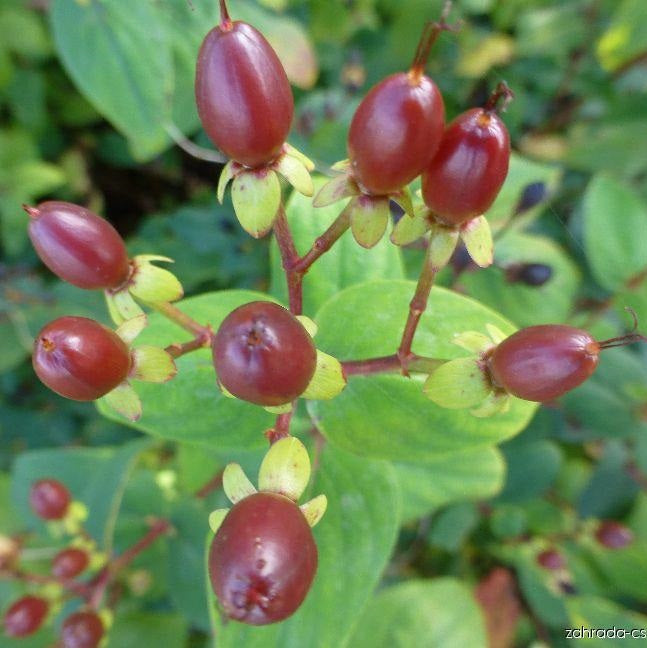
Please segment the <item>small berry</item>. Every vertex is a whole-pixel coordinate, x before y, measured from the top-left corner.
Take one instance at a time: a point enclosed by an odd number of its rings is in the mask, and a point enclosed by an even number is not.
[[[238,502],[228,513],[213,540],[209,555],[209,571],[212,587],[226,613],[230,618],[253,625],[263,625],[283,620],[295,612],[307,595],[317,569],[318,555],[312,532],[302,512],[294,502],[283,496],[266,492],[258,492]]]
[[[86,289],[104,289],[115,288],[121,285],[127,280],[130,270],[128,256],[123,240],[116,230],[105,220],[87,209],[67,202],[52,201],[43,203],[36,207],[24,207],[30,217],[29,228],[29,236],[38,255],[48,268],[60,278],[78,287]]]
[[[89,557],[87,552],[81,549],[72,547],[63,550],[54,557],[52,565],[52,573],[57,579],[66,580],[73,579],[84,571],[87,567],[89,563]]]
[[[545,569],[554,571],[563,569],[567,566],[561,553],[554,549],[549,549],[538,554],[536,559],[538,564]]]
[[[197,62],[195,85],[195,92],[198,111],[204,130],[218,148],[234,160],[248,167],[257,167],[270,162],[279,155],[289,132],[294,110],[293,96],[286,74],[275,52],[260,32],[245,22],[230,20],[223,0],[221,0],[221,23],[209,32],[202,43]]]
[[[5,613],[4,618],[4,626],[6,635],[16,638],[29,636],[37,631],[42,625],[49,610],[49,604],[45,599],[34,596],[26,596],[16,601]]]
[[[31,507],[35,514],[39,517],[46,520],[56,520],[64,518],[67,513],[71,498],[69,491],[63,484],[56,480],[52,479],[42,479],[34,483],[31,488],[29,499]]]
[[[595,536],[598,542],[608,549],[621,549],[627,546],[633,542],[634,536],[633,531],[629,528],[613,520],[602,521],[596,532]]]
[[[496,103],[501,96],[510,97],[511,93],[507,87],[501,85],[484,108],[476,108],[463,113],[457,117],[447,126],[437,153],[422,175],[422,190],[424,202],[434,213],[438,219],[448,225],[458,226],[486,212],[494,201],[507,175],[510,155],[510,144],[507,129],[495,111]]]
[[[505,271],[507,280],[511,282],[519,282],[534,287],[539,287],[544,285],[551,279],[553,272],[551,266],[539,263],[529,263],[525,264],[516,264],[506,267]]]
[[[598,342],[587,331],[563,325],[540,325],[521,329],[500,343],[487,357],[487,370],[494,386],[524,400],[540,402],[552,401],[578,386],[591,376],[598,364],[600,350],[620,346],[646,339],[639,334],[630,333],[624,336]]]
[[[365,192],[374,195],[383,195],[398,191],[419,175],[430,163],[440,143],[443,134],[445,113],[443,99],[434,81],[424,74],[424,68],[431,46],[442,30],[447,29],[445,24],[429,23],[424,30],[414,61],[409,71],[391,75],[373,87],[359,105],[353,117],[348,136],[348,150],[353,176]]]
[[[229,314],[222,323],[213,341],[213,360],[220,383],[234,396],[262,406],[271,406],[289,403],[304,392],[314,374],[316,366],[316,350],[312,339],[300,322],[286,309],[274,303],[258,301],[241,306]]]
[[[96,613],[89,611],[73,613],[63,622],[61,636],[63,648],[96,648],[99,644],[104,634],[104,629],[103,624],[100,618]]]
[[[111,391],[127,377],[131,364],[131,357],[128,347],[115,332],[93,320],[81,317],[62,317],[46,325],[38,335],[34,343],[33,364],[35,372],[45,385],[60,395],[73,400],[86,401],[94,400]]]
[[[544,182],[534,182],[525,186],[515,211],[516,214],[519,214],[530,209],[545,200],[547,193],[547,189]]]

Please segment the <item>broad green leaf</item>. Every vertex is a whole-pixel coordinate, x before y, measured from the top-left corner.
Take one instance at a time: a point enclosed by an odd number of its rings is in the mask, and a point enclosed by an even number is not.
[[[454,578],[440,578],[427,581],[420,580],[406,582],[384,589],[373,598],[360,619],[350,644],[355,648],[406,648],[423,645],[427,648],[486,648],[488,643],[484,619],[481,611],[468,586]]]
[[[39,478],[51,477],[59,480],[68,487],[74,499],[80,500],[88,507],[89,516],[84,526],[103,550],[110,551],[118,511],[128,478],[140,454],[150,446],[150,440],[132,441],[118,448],[79,448],[38,450],[22,454],[15,460],[12,476],[12,500],[17,510],[28,520],[37,521],[28,504],[30,485]]]
[[[451,552],[457,552],[466,539],[479,523],[481,515],[476,504],[472,502],[463,502],[444,508],[434,519],[428,537],[431,545]]]
[[[173,65],[170,45],[161,15],[153,3],[124,0],[72,2],[68,0],[55,0],[50,9],[51,24],[56,49],[65,68],[82,92],[100,112],[125,134],[136,157],[142,159],[147,159],[164,149],[169,141],[163,127],[169,110],[167,93],[172,90]]]
[[[617,8],[607,29],[597,43],[597,56],[604,68],[611,71],[618,69],[622,64],[631,60],[638,55],[643,53],[647,47],[647,20],[645,16],[645,6],[642,0],[624,0],[617,4]]]
[[[424,464],[398,463],[393,464],[400,487],[402,498],[402,517],[405,522],[420,517],[448,503],[489,498],[497,494],[501,489],[505,480],[506,466],[502,455],[498,449],[489,447],[444,455],[431,459]]]
[[[495,252],[496,266],[476,272],[468,272],[461,274],[459,283],[466,288],[468,294],[501,313],[520,326],[526,326],[547,323],[563,322],[570,316],[574,299],[580,283],[580,272],[577,266],[558,245],[548,238],[514,231],[510,231],[496,241]],[[507,279],[505,268],[524,263],[539,263],[549,265],[553,273],[547,283],[539,287],[528,286],[520,282],[512,282]]]
[[[320,648],[354,646],[348,639],[357,618],[378,581],[392,551],[399,524],[399,504],[396,480],[388,463],[362,460],[328,446],[322,452],[320,465],[310,490],[314,494],[324,493],[328,499],[328,508],[324,516],[314,529],[319,553],[318,571],[310,592],[301,608],[291,617],[282,623],[261,627],[251,627],[235,623],[224,624],[217,622],[215,630],[219,648],[266,648],[271,645],[286,648]]]
[[[616,632],[616,637],[601,638],[588,638],[584,637],[578,640],[578,644],[603,648],[610,646],[619,646],[633,643],[631,638],[644,641],[647,637],[647,616],[635,612],[620,606],[609,600],[601,597],[587,596],[580,596],[567,599],[567,608],[570,621],[569,625],[579,630],[581,627],[590,628],[624,629],[629,631],[626,637],[619,637]],[[630,632],[633,628],[639,632],[633,638]]]
[[[272,426],[273,417],[260,407],[224,396],[218,389],[210,349],[203,349],[176,359],[178,373],[171,383],[161,384],[134,382],[133,386],[142,400],[143,415],[133,426],[147,433],[164,438],[207,445],[224,452],[228,449],[249,449],[267,445],[263,432]],[[216,330],[224,318],[236,307],[255,300],[270,300],[267,295],[250,291],[225,291],[205,294],[178,302],[177,306],[201,323],[209,324]],[[148,326],[137,339],[137,343],[164,347],[174,342],[187,340],[189,335],[157,313],[150,313]],[[106,417],[123,422],[117,415],[100,403],[99,409]]]
[[[309,410],[324,435],[333,443],[359,455],[403,461],[424,462],[441,454],[494,444],[514,435],[526,426],[536,406],[516,399],[507,413],[479,420],[466,411],[446,410],[429,401],[422,391],[423,378],[408,379],[393,375],[351,376],[345,390],[332,402],[308,402]],[[341,360],[359,359],[392,354],[398,346],[408,311],[408,304],[415,288],[414,283],[405,281],[373,281],[348,288],[329,300],[316,316],[319,331],[317,345]],[[412,349],[420,355],[450,360],[467,354],[452,342],[455,332],[468,331],[486,332],[486,323],[494,324],[508,335],[514,331],[512,325],[500,316],[474,301],[441,288],[433,288],[427,311],[423,314]]]
[[[647,268],[647,207],[633,191],[612,178],[598,174],[591,182],[584,196],[583,206],[584,228],[584,242],[587,259],[596,280],[604,287],[610,290],[621,288],[627,281]]]
[[[365,250],[358,245],[350,232],[346,232],[336,244],[317,261],[304,278],[304,312],[312,317],[324,302],[343,288],[366,280],[382,278],[395,279],[403,278],[404,274],[401,252],[386,237],[370,250]],[[294,191],[287,203],[287,215],[299,254],[305,254],[316,240],[336,218],[345,205],[341,202],[321,208],[314,208],[310,199]],[[273,294],[283,301],[287,301],[287,291],[284,274],[277,246],[273,242],[271,251],[272,267],[271,286]],[[315,177],[315,193],[324,183],[324,179]]]
[[[115,615],[114,625],[110,628],[109,639],[110,644],[122,648],[141,648],[143,642],[150,646],[164,646],[164,648],[184,648],[187,644],[188,629],[186,619],[179,614],[158,612],[121,611]]]

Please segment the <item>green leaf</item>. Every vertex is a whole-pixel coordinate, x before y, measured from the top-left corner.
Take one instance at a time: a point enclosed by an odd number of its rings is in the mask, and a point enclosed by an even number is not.
[[[116,128],[126,135],[136,157],[143,160],[151,158],[166,147],[168,139],[163,127],[169,109],[167,93],[172,88],[173,72],[171,50],[161,16],[154,3],[144,2],[133,3],[126,0],[71,2],[67,0],[55,0],[50,7],[50,17],[56,49],[65,68],[82,92],[104,116],[112,122]]]
[[[210,350],[204,349],[176,359],[178,372],[171,384],[159,384],[136,382],[132,384],[143,402],[143,415],[133,426],[147,433],[167,439],[191,442],[216,448],[222,452],[263,447],[267,442],[262,432],[272,426],[273,417],[261,408],[223,395],[218,388]],[[255,300],[268,300],[268,295],[243,290],[208,293],[179,302],[177,306],[199,322],[211,325],[215,331],[224,318],[236,307]],[[157,313],[149,315],[149,324],[137,339],[138,344],[150,344],[162,348],[172,343],[187,340],[189,335]],[[123,422],[117,415],[100,403],[99,411],[109,418]]]
[[[598,174],[590,183],[584,196],[583,206],[584,228],[584,242],[587,259],[596,280],[604,287],[610,290],[621,288],[627,281],[647,267],[647,207],[633,191],[612,178]]]
[[[607,29],[597,43],[597,55],[603,67],[610,71],[616,70],[625,63],[633,59],[638,55],[643,53],[647,47],[647,21],[645,17],[645,6],[642,0],[625,0],[617,4],[617,8]]]
[[[322,452],[320,465],[311,489],[312,493],[325,493],[328,498],[328,509],[314,531],[319,553],[319,566],[312,588],[301,608],[291,617],[282,623],[261,627],[251,627],[236,623],[216,624],[215,632],[220,648],[266,648],[271,645],[286,648],[320,648],[346,645],[350,633],[389,559],[396,537],[399,521],[399,513],[397,485],[390,467],[387,463],[361,460],[328,446]],[[343,578],[340,578],[340,566],[343,566]]]
[[[647,600],[647,591],[644,586],[647,581],[647,542],[634,540],[631,544],[624,548],[618,549],[607,549],[596,541],[590,551],[591,558],[596,567],[604,576],[608,582],[607,590],[610,595],[617,596],[627,595],[643,602]]]
[[[407,521],[420,517],[445,504],[467,500],[486,499],[495,495],[501,490],[505,479],[506,467],[504,459],[498,449],[489,447],[442,455],[429,460],[425,464],[393,463],[402,495],[403,520]]]
[[[104,551],[111,551],[112,537],[121,500],[128,479],[140,454],[150,446],[150,440],[129,442],[118,449],[107,448],[95,449],[76,448],[39,450],[21,454],[15,461],[12,473],[12,500],[17,510],[28,520],[38,522],[31,511],[28,501],[31,484],[39,478],[51,477],[59,480],[67,486],[74,498],[83,502],[89,510],[89,516],[84,526]]]
[[[430,544],[450,552],[456,552],[478,524],[480,519],[480,515],[477,506],[472,502],[465,502],[456,504],[444,509],[434,518],[430,532],[428,536]]]
[[[345,287],[370,279],[384,278],[397,279],[404,277],[404,272],[401,252],[385,238],[369,251],[358,246],[351,234],[346,232],[336,244],[317,261],[304,277],[304,312],[312,316],[324,302]],[[314,242],[336,218],[342,209],[341,205],[333,205],[322,208],[313,208],[311,200],[294,191],[287,203],[287,216],[299,253],[303,254],[308,251]],[[287,301],[287,290],[279,253],[276,245],[273,241],[271,252],[272,265],[271,292],[283,301]],[[315,177],[315,192],[323,185],[325,179]]]
[[[578,629],[582,627],[589,628],[627,629],[625,630],[637,629],[639,634],[633,638],[645,640],[647,632],[640,633],[647,628],[647,616],[632,611],[620,606],[613,602],[600,597],[590,596],[571,597],[566,603],[570,621],[569,625]],[[597,638],[583,638],[578,640],[579,645],[592,646],[604,648],[610,645],[617,646],[625,645],[631,642],[630,635],[626,637],[608,638],[601,639]]]
[[[526,426],[536,406],[514,398],[508,413],[480,420],[463,411],[446,410],[429,401],[422,391],[422,381],[418,378],[407,379],[397,375],[370,376],[351,376],[345,390],[331,402],[320,401],[308,403],[309,410],[324,435],[336,445],[363,456],[404,461],[424,462],[441,454],[494,444],[514,435]],[[408,311],[408,304],[416,285],[411,281],[373,281],[348,288],[328,301],[315,317],[319,328],[317,346],[341,359],[358,359],[392,354],[398,346]],[[465,330],[486,331],[486,324],[492,323],[510,335],[515,329],[505,319],[474,301],[441,288],[434,288],[414,340],[413,351],[421,355],[449,360],[466,354],[452,342],[454,333]]]
[[[166,648],[182,648],[186,647],[188,629],[186,619],[180,615],[170,613],[134,612],[120,611],[115,617],[115,623],[111,628],[109,634],[111,644],[120,648],[140,648],[143,640],[149,646],[162,645]]]
[[[428,648],[446,648],[463,646],[473,648],[486,648],[488,644],[484,620],[481,611],[468,587],[456,578],[440,578],[428,581],[411,581],[387,588],[374,597],[360,619],[350,644],[354,648],[405,648],[422,645]]]

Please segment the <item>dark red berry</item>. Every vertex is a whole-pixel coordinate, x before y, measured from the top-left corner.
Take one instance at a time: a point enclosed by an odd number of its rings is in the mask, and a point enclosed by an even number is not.
[[[448,125],[437,153],[422,175],[422,190],[425,203],[434,213],[438,219],[449,225],[459,225],[486,212],[494,201],[507,175],[510,153],[509,136],[504,124],[495,113],[478,107],[461,114]]]
[[[543,402],[552,400],[575,388],[587,379],[598,365],[600,346],[586,331],[563,325],[541,325],[521,329],[500,343],[491,354],[488,360],[488,369],[494,385],[524,400]]]
[[[124,283],[129,276],[129,260],[123,240],[117,231],[105,220],[85,208],[66,202],[51,201],[42,203],[37,207],[24,207],[30,216],[29,235],[36,252],[48,268],[60,278],[76,286],[86,289],[101,289],[114,288]]]
[[[354,177],[365,191],[374,195],[382,195],[397,191],[417,177],[430,163],[440,143],[444,126],[444,104],[439,90],[428,76],[409,73],[393,74],[372,88],[356,110],[350,128],[348,139],[348,151]]]
[[[64,621],[62,626],[61,637],[63,648],[96,648],[100,643],[104,633],[104,629],[103,624],[100,618],[96,613],[89,611],[74,613]]]
[[[6,635],[16,638],[29,636],[37,631],[42,625],[49,610],[49,604],[45,599],[34,596],[25,596],[17,601],[5,612],[4,619],[4,627]]]
[[[621,549],[627,546],[633,542],[634,536],[633,531],[629,528],[613,520],[602,521],[596,531],[595,536],[598,542],[608,549]]]
[[[548,570],[562,570],[567,566],[561,553],[554,549],[549,549],[538,554],[536,559],[538,564],[542,567]]]
[[[220,383],[233,395],[250,402],[265,406],[281,405],[292,401],[304,392],[314,374],[316,366],[316,350],[312,339],[300,322],[286,309],[274,303],[258,301],[241,306],[229,314],[222,323],[213,341],[213,360]]]
[[[61,551],[54,557],[52,565],[52,574],[57,578],[63,580],[73,579],[84,571],[87,567],[89,563],[89,557],[87,552],[81,549],[72,547]]]
[[[75,400],[84,401],[94,400],[111,391],[127,377],[131,364],[131,359],[128,347],[116,333],[93,320],[80,317],[62,317],[50,323],[43,328],[35,340],[33,356],[33,366],[40,380],[51,389],[62,396]]]
[[[46,520],[53,520],[62,519],[67,513],[71,498],[69,491],[61,482],[53,479],[42,479],[35,482],[31,487],[29,499],[31,507],[35,514],[39,517]]]
[[[260,32],[247,23],[230,21],[222,2],[222,22],[209,32],[202,43],[197,62],[195,88],[197,107],[205,131],[217,147],[231,158],[248,167],[256,167],[272,161],[280,152],[289,132],[294,110],[293,96],[286,74],[275,52]]]
[[[317,569],[318,555],[312,532],[303,514],[295,503],[283,496],[264,491],[247,497],[236,504],[226,516],[211,545],[209,557],[209,571],[212,587],[226,613],[230,618],[254,625],[263,625],[283,620],[295,612],[307,595]]]

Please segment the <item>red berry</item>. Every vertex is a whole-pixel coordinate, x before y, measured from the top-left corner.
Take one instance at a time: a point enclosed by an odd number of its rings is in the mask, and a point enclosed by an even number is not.
[[[356,110],[350,128],[348,139],[348,150],[354,177],[367,192],[377,196],[397,191],[417,177],[430,163],[440,143],[444,126],[444,106],[441,94],[435,84],[428,76],[409,73],[393,74],[372,88]]]
[[[95,648],[99,645],[104,633],[104,629],[102,621],[96,613],[89,611],[84,612],[78,612],[70,616],[63,622],[61,636],[63,648]]]
[[[294,110],[293,96],[286,74],[275,52],[260,32],[247,23],[230,21],[222,2],[222,23],[210,31],[203,41],[197,61],[195,91],[198,112],[205,131],[219,149],[238,162],[249,167],[256,167],[272,161],[280,152],[289,132]]]
[[[556,549],[549,549],[538,554],[536,559],[538,564],[545,569],[554,571],[564,569],[566,565],[564,558]]]
[[[6,635],[16,638],[29,636],[37,631],[41,626],[45,619],[49,610],[49,604],[45,599],[34,596],[25,596],[17,601],[5,612],[4,619],[4,626]]]
[[[57,578],[63,580],[73,579],[84,571],[87,567],[89,563],[89,557],[87,552],[81,549],[75,548],[69,548],[61,551],[54,557],[52,565],[52,574]]]
[[[491,110],[476,108],[461,114],[449,124],[444,134],[437,153],[422,175],[422,192],[425,203],[434,213],[438,219],[449,225],[459,225],[486,212],[494,201],[507,175],[510,153],[509,135],[501,119]]]
[[[578,386],[592,374],[597,366],[601,346],[586,331],[562,325],[541,325],[521,329],[500,343],[490,355],[487,366],[494,385],[524,400],[543,402],[555,399]]]
[[[40,380],[53,391],[67,398],[82,401],[94,400],[104,395],[116,387],[127,377],[131,364],[131,359],[128,347],[116,333],[93,320],[80,317],[62,317],[46,325],[35,340],[33,356],[33,366]]]
[[[63,484],[56,480],[52,479],[42,479],[35,482],[31,487],[29,499],[31,507],[35,514],[39,517],[46,520],[56,520],[61,519],[66,516],[71,499],[69,491]]]
[[[229,314],[222,323],[213,341],[213,360],[220,383],[234,396],[264,406],[273,406],[288,403],[304,392],[314,374],[316,366],[316,350],[312,339],[302,325],[288,310],[274,303],[258,301],[241,306]]]
[[[253,625],[263,625],[283,620],[295,612],[307,595],[317,569],[318,555],[312,532],[303,514],[295,503],[283,496],[260,491],[239,501],[226,516],[211,545],[209,557],[209,571],[212,587],[229,618]]]
[[[48,268],[60,278],[78,287],[86,289],[104,289],[118,287],[127,280],[129,273],[129,260],[123,240],[116,230],[105,220],[85,208],[66,202],[51,201],[42,203],[36,208],[24,207],[30,216],[29,235],[36,252]]]
[[[615,521],[610,520],[602,522],[596,531],[595,535],[598,542],[607,548],[612,549],[621,549],[627,546],[633,542],[634,535],[631,529]]]

